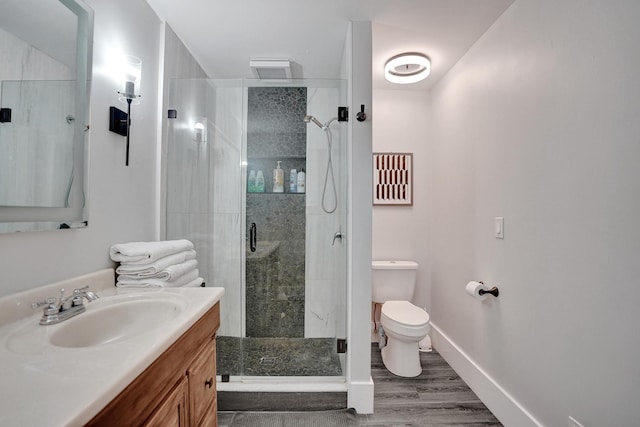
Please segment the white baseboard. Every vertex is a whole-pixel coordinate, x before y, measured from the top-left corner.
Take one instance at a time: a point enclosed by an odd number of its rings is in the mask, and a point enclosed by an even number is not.
[[[436,325],[432,324],[431,336],[433,346],[447,362],[468,385],[493,414],[506,426],[529,427],[543,427],[531,414],[484,371],[465,353]]]
[[[373,414],[374,392],[374,384],[372,378],[369,378],[370,381],[350,382],[348,386],[348,400],[347,404],[349,408],[354,408],[358,414]]]

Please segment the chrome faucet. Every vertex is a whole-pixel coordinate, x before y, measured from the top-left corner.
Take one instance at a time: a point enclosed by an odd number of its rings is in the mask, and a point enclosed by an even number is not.
[[[33,309],[45,306],[43,315],[39,323],[42,325],[51,325],[61,322],[85,311],[86,309],[83,303],[83,298],[90,302],[99,298],[98,295],[92,292],[87,285],[86,287],[75,289],[71,295],[67,297],[64,296],[65,289],[60,289],[60,296],[58,300],[54,297],[50,297],[43,301],[39,302],[33,302],[31,306]]]

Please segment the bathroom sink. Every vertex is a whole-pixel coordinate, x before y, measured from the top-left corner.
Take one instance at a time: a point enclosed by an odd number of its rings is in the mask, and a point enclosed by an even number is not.
[[[185,300],[178,295],[157,294],[152,297],[106,298],[104,303],[100,304],[100,300],[87,304],[87,311],[73,318],[63,322],[49,335],[49,342],[56,347],[72,348],[91,347],[124,340],[160,327],[178,316],[185,308],[187,304]]]
[[[16,323],[7,336],[5,345],[11,352],[24,355],[35,354],[48,354],[55,350],[90,349],[109,344],[124,343],[133,340],[140,339],[143,335],[152,333],[163,327],[168,328],[171,322],[188,309],[189,301],[185,296],[175,293],[158,291],[154,292],[129,292],[108,296],[104,296],[92,302],[85,303],[86,311],[56,325],[44,326],[38,324],[38,316],[33,316]]]
[[[205,315],[218,314],[216,305],[224,294],[224,288],[122,288],[114,286],[114,269],[106,269],[98,274],[87,275],[0,298],[0,368],[2,375],[0,386],[0,425],[30,426],[41,425],[69,426],[84,425],[149,367]],[[87,310],[57,324],[43,325],[39,324],[45,308],[31,309],[31,303],[59,294],[60,290],[80,288],[87,284],[100,298],[84,304]]]

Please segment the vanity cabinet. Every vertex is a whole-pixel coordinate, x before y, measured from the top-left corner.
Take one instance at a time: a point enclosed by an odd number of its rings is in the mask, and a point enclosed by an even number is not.
[[[179,382],[166,398],[161,402],[159,406],[143,426],[147,427],[186,427],[188,424],[188,382],[186,378],[182,378]]]
[[[190,399],[189,401],[190,425],[195,426],[199,426],[203,425],[201,422],[214,401],[216,397],[216,374],[215,369],[211,369],[215,364],[215,345],[208,345],[203,348],[187,372]],[[211,426],[216,424],[207,424]]]
[[[143,426],[208,427],[217,426],[216,378],[215,355],[215,335],[220,323],[219,302],[206,313],[186,332],[99,413],[86,426]]]

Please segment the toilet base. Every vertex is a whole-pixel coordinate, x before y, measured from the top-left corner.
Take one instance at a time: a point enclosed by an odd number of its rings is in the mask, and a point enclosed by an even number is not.
[[[419,376],[422,372],[422,368],[420,363],[418,341],[408,342],[399,340],[387,334],[387,345],[381,350],[382,360],[384,365],[390,372],[398,376],[405,377],[414,377]]]

